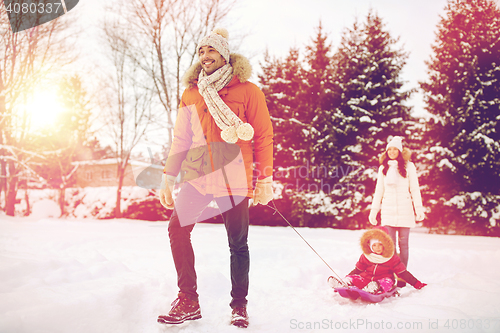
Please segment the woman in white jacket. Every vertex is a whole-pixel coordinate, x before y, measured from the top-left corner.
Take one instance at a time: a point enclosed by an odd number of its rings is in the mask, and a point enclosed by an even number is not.
[[[371,224],[376,225],[377,221],[376,216],[381,209],[381,225],[386,227],[395,245],[396,243],[396,232],[398,241],[401,261],[407,266],[409,255],[409,248],[408,244],[410,228],[415,227],[415,221],[419,221],[423,220],[425,216],[423,210],[421,197],[416,169],[415,165],[409,161],[411,153],[408,148],[402,149],[402,137],[394,137],[388,144],[385,152],[381,155],[379,160],[381,164],[378,171],[378,177],[369,218]]]

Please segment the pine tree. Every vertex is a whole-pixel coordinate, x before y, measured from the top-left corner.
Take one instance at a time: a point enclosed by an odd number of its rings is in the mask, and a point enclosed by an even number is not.
[[[315,120],[314,125],[320,133],[315,146],[319,164],[326,166],[329,170],[328,183],[331,189],[330,198],[335,203],[331,207],[331,213],[337,217],[336,225],[340,227],[362,227],[366,222],[366,208],[370,201],[374,188],[378,164],[378,156],[383,150],[389,136],[405,134],[406,123],[410,120],[410,108],[404,105],[404,101],[409,98],[411,92],[402,90],[403,83],[400,74],[408,56],[397,44],[399,40],[391,37],[380,17],[370,10],[366,18],[366,22],[360,25],[356,20],[351,29],[346,29],[343,34],[340,46],[334,57],[334,71],[327,99],[329,105],[324,105],[325,109]]]
[[[308,124],[304,122],[304,115],[301,111],[304,86],[302,78],[303,72],[302,65],[299,59],[299,49],[290,49],[288,56],[284,61],[280,59],[271,58],[267,52],[265,56],[265,64],[261,65],[263,72],[259,77],[262,86],[262,90],[266,96],[267,104],[273,123],[274,133],[277,144],[275,151],[275,166],[279,169],[283,168],[288,169],[302,164],[304,157],[304,147],[306,144],[306,139],[304,131],[308,129]]]
[[[295,219],[299,225],[309,225],[310,217],[303,213],[306,208],[305,197],[311,187],[317,191],[319,185],[314,175],[317,168],[314,163],[316,154],[312,147],[317,135],[317,131],[313,125],[313,120],[321,110],[327,90],[326,86],[331,77],[331,48],[320,22],[315,36],[306,48],[304,59],[300,59],[300,50],[292,48],[285,60],[272,59],[266,53],[265,64],[261,65],[263,72],[259,77],[267,102],[273,123],[276,144],[275,148],[275,179],[281,183],[285,190],[284,194],[290,201],[291,209]],[[311,223],[320,223],[316,221]]]
[[[428,151],[432,153],[433,162],[426,179],[431,189],[429,195],[434,206],[430,216],[431,226],[442,228],[457,228],[466,233],[487,233],[492,231],[493,214],[498,211],[500,200],[498,185],[500,181],[500,9],[490,0],[449,0],[446,9],[446,16],[440,21],[431,59],[428,63],[429,80],[421,84],[425,94],[428,111],[434,115],[436,120],[427,133],[428,140],[434,142]]]
[[[315,37],[312,41],[312,45],[307,45],[306,48],[305,61],[306,61],[304,74],[305,94],[306,103],[312,112],[309,113],[308,122],[310,123],[317,112],[321,111],[324,103],[325,103],[325,97],[328,92],[328,82],[332,80],[332,63],[331,52],[332,46],[328,41],[328,37],[323,31],[322,23],[320,22],[317,28],[317,32]]]

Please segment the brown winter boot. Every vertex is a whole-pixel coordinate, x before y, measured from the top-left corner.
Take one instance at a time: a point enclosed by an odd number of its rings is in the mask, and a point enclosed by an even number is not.
[[[232,312],[231,325],[242,328],[247,328],[249,324],[247,310],[246,312],[246,308],[242,307],[236,307],[238,308],[234,308]]]
[[[187,298],[185,294],[180,291],[177,299],[172,302],[172,307],[168,315],[159,315],[157,322],[164,324],[180,324],[188,320],[196,320],[202,318],[199,303],[198,301],[194,301]]]

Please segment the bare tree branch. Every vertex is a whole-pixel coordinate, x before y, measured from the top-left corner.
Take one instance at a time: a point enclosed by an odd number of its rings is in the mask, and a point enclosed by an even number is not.
[[[0,148],[0,177],[0,192],[5,192],[5,210],[8,215],[14,215],[15,202],[18,185],[19,177],[23,170],[31,170],[28,164],[32,156],[27,145],[31,135],[29,117],[20,106],[33,91],[34,87],[42,81],[56,66],[60,68],[72,61],[73,57],[70,56],[72,49],[68,47],[67,30],[69,24],[67,18],[60,18],[34,28],[15,33],[11,31],[5,7],[0,5],[0,144],[4,148]],[[14,149],[5,149],[6,145],[23,151],[13,154]]]

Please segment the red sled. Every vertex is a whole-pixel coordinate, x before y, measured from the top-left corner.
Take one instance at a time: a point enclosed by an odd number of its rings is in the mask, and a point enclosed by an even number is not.
[[[334,288],[334,291],[338,292],[340,296],[354,300],[359,298],[364,301],[372,303],[376,303],[380,302],[386,298],[399,295],[397,286],[385,293],[373,294],[353,286],[349,287],[344,287]]]

